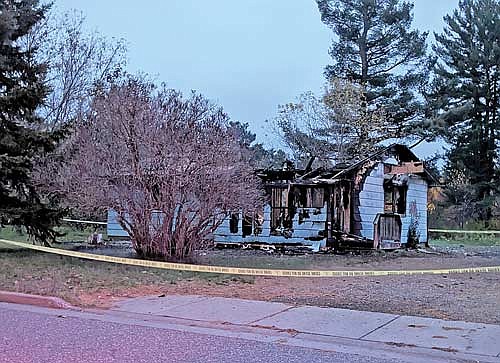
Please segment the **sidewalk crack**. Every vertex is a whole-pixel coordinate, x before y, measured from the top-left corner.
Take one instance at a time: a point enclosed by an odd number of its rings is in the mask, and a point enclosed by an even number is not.
[[[258,319],[250,322],[246,323],[247,325],[254,324],[262,320],[273,317],[277,315],[287,311],[291,309],[296,308],[296,306],[290,306],[285,309],[275,313],[269,315]]]
[[[358,340],[362,340],[367,336],[380,329],[395,321],[396,320],[402,316],[399,315],[394,318],[388,321],[380,326],[365,334],[358,338]]]

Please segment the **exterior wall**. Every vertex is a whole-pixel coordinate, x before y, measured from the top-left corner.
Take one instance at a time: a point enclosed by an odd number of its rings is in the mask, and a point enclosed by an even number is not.
[[[325,246],[326,242],[326,238],[319,233],[325,231],[326,213],[326,205],[322,208],[298,208],[293,219],[293,230],[290,237],[286,237],[281,235],[271,235],[270,222],[271,224],[271,208],[267,204],[264,209],[264,221],[262,227],[262,232],[257,235],[253,234],[243,237],[242,234],[242,213],[239,214],[238,233],[230,233],[230,217],[227,217],[214,233],[214,242],[217,244],[263,243],[276,244],[300,244],[306,246],[310,246],[312,250],[318,251],[320,246]],[[299,214],[305,212],[309,215],[299,223]],[[310,240],[307,238],[317,239],[322,237],[322,241]]]
[[[124,230],[122,228],[117,221],[117,213],[113,210],[108,210],[107,217],[107,233],[108,237],[118,237],[129,238],[129,237],[128,233]]]
[[[279,236],[271,235],[270,224],[270,219],[271,210],[269,204],[264,207],[264,220],[261,233],[257,235],[252,234],[242,238],[242,213],[239,213],[238,233],[231,233],[229,225],[230,221],[230,217],[226,218],[214,233],[214,242],[222,244],[258,243],[281,244],[299,244],[310,247],[314,251],[318,251],[320,247],[326,245],[326,238],[320,241],[316,241],[306,240],[310,238],[316,239],[321,237],[319,232],[325,230],[326,212],[326,205],[322,208],[298,208],[293,220],[293,231],[291,237],[287,238],[283,236]],[[109,237],[116,237],[129,238],[128,234],[121,227],[117,221],[117,216],[115,211],[109,209],[107,221],[107,233]],[[310,215],[299,224],[299,213],[306,211]]]
[[[373,223],[377,214],[384,212],[384,163],[379,163],[366,178],[358,198],[359,202],[360,235],[369,239],[373,239],[374,235],[374,227]],[[401,215],[402,229],[401,243],[407,243],[408,230],[411,220],[409,213],[410,203],[416,201],[419,218],[419,222],[420,242],[427,242],[427,192],[428,184],[424,179],[416,175],[410,175],[407,186],[406,205],[406,215]]]
[[[264,209],[262,229],[261,233],[242,237],[242,213],[239,214],[238,227],[238,233],[230,233],[230,217],[227,217],[213,234],[215,243],[223,244],[258,243],[281,244],[298,244],[309,246],[315,251],[326,244],[325,225],[327,218],[327,208],[326,204],[321,208],[297,208],[293,220],[293,228],[288,236],[278,235],[271,235],[271,208],[267,204]],[[384,213],[384,163],[378,163],[365,179],[361,190],[355,200],[358,204],[358,211],[354,216],[358,229],[354,231],[361,236],[370,239],[374,239],[374,221],[378,213]],[[428,185],[426,180],[416,175],[411,175],[408,179],[406,201],[406,215],[401,215],[402,229],[401,243],[407,243],[408,230],[411,220],[409,209],[412,201],[416,202],[419,218],[420,242],[427,242],[427,193]],[[108,224],[107,228],[108,236],[128,238],[127,234],[116,221],[116,212],[109,210],[108,215]],[[304,211],[308,216],[299,220],[299,214],[304,215]]]
[[[358,197],[359,207],[359,224],[360,228],[359,232],[361,237],[364,237],[372,240],[374,236],[374,221],[378,213],[384,213],[384,167],[383,163],[379,163],[370,173],[366,178]]]
[[[415,200],[419,217],[419,224],[418,229],[420,233],[420,242],[422,243],[427,241],[427,196],[428,185],[426,181],[419,176],[411,174],[408,182],[408,187],[406,201],[407,201],[406,208],[406,215],[401,215],[402,227],[402,242],[406,244],[407,240],[408,230],[410,225],[411,219],[409,212],[411,202]]]

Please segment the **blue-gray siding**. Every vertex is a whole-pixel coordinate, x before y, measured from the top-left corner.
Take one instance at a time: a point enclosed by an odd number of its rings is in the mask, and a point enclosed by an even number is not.
[[[374,221],[377,214],[384,212],[384,163],[379,163],[366,178],[359,196],[359,210],[361,221],[361,236],[366,238],[373,239],[374,229]],[[417,175],[410,175],[408,181],[408,185],[406,200],[406,215],[401,215],[402,227],[401,243],[407,243],[407,236],[411,218],[408,212],[412,201],[416,202],[418,213],[420,216],[419,223],[420,241],[423,242],[427,241],[427,182],[421,177]]]
[[[214,233],[214,239],[215,243],[225,244],[256,243],[283,244],[301,244],[308,246],[317,251],[322,246],[326,245],[326,240],[318,241],[310,241],[305,238],[318,238],[319,232],[325,230],[326,214],[326,207],[320,208],[297,208],[293,221],[293,230],[289,239],[282,236],[271,235],[271,230],[270,226],[271,218],[271,208],[267,204],[264,209],[262,231],[257,235],[254,234],[242,237],[242,213],[239,214],[239,218],[238,233],[230,233],[230,217],[226,218]],[[299,213],[307,210],[309,217],[305,219],[299,225]]]
[[[113,210],[108,210],[107,221],[107,233],[108,237],[120,237],[127,238],[129,237],[128,233],[124,230],[123,229],[117,221],[117,213]]]

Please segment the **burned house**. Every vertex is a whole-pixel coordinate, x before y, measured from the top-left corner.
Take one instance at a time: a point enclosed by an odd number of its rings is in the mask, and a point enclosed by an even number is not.
[[[411,224],[419,237],[419,242],[426,242],[428,237],[427,228],[427,189],[435,181],[423,164],[407,146],[394,144],[379,151],[367,158],[351,165],[333,169],[320,168],[299,170],[288,164],[281,170],[261,170],[258,174],[262,180],[268,196],[268,203],[259,211],[233,213],[229,215],[214,233],[215,244],[260,244],[305,245],[316,251],[322,247],[329,246],[336,248],[351,247],[393,249],[405,245],[408,241],[408,234]]]

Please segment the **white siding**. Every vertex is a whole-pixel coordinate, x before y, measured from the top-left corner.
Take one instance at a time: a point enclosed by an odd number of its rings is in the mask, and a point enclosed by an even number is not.
[[[426,181],[419,176],[415,175],[411,175],[408,182],[406,213],[407,215],[401,216],[402,224],[402,242],[406,244],[407,240],[408,231],[412,217],[409,214],[410,203],[415,200],[419,216],[419,222],[420,242],[427,242],[427,195],[428,185]]]
[[[384,190],[383,186],[384,178],[384,168],[383,163],[379,163],[372,171],[366,179],[359,195],[359,206],[360,224],[361,228],[360,233],[362,237],[373,239],[373,223],[377,213],[384,213]],[[408,186],[406,199],[407,203],[406,208],[406,215],[401,215],[402,227],[401,243],[407,243],[407,236],[411,218],[409,214],[409,208],[412,201],[416,202],[419,215],[419,223],[420,241],[423,242],[427,241],[427,192],[428,186],[426,181],[419,176],[415,175],[410,175],[408,182]]]
[[[270,231],[271,208],[267,204],[264,209],[264,221],[261,233],[257,235],[252,234],[244,237],[242,235],[242,217],[241,213],[239,214],[238,233],[231,233],[229,227],[230,216],[226,218],[214,233],[214,239],[215,243],[223,243],[227,244],[234,243],[259,243],[280,244],[287,243],[285,244],[299,243],[308,246],[317,251],[320,246],[326,245],[326,239],[319,241],[312,241],[307,238],[318,238],[321,231],[324,231],[326,219],[326,205],[322,208],[297,208],[296,212],[293,219],[293,230],[290,238],[286,238],[283,236],[271,236]],[[309,217],[305,219],[299,224],[299,213],[307,210]]]
[[[384,209],[384,194],[383,183],[384,167],[383,163],[379,163],[366,178],[359,194],[359,210],[361,230],[360,231],[360,235],[366,238],[373,239],[374,228],[373,223],[375,218],[378,213],[383,213]]]
[[[123,229],[117,221],[117,213],[113,210],[108,210],[107,221],[107,233],[108,237],[122,237],[127,238],[129,237],[128,233],[124,230]]]

